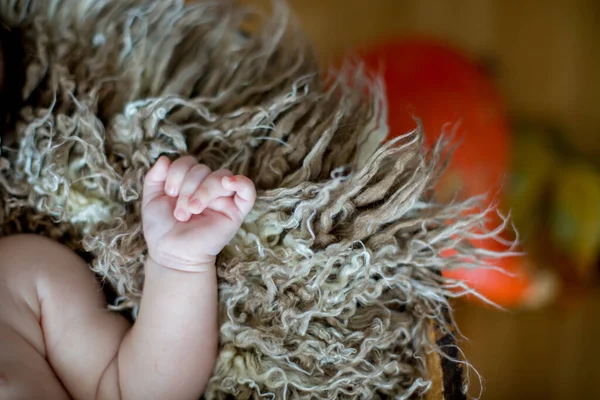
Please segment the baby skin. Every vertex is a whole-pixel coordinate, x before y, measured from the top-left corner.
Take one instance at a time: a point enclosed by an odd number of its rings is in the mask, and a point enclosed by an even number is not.
[[[224,170],[213,171],[188,156],[172,161],[162,156],[145,176],[142,207],[143,231],[148,247],[143,293],[137,319],[132,327],[125,318],[108,310],[101,288],[85,263],[74,253],[57,243],[39,236],[17,235],[0,239],[0,399],[83,399],[199,399],[213,369],[218,347],[217,287],[215,257],[234,236],[255,202],[255,187],[249,179]]]

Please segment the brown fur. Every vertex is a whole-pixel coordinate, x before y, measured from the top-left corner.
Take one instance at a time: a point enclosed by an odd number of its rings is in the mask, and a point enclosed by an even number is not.
[[[431,385],[426,354],[440,351],[428,333],[432,323],[444,330],[453,324],[444,316],[451,285],[461,285],[441,278],[440,271],[464,264],[480,265],[479,254],[464,240],[481,228],[485,214],[467,217],[460,213],[475,203],[437,204],[430,190],[440,170],[439,148],[428,154],[422,145],[422,131],[409,132],[394,143],[378,146],[387,133],[383,86],[351,65],[333,75],[323,76],[310,47],[286,7],[279,2],[271,18],[226,1],[205,1],[192,6],[176,0],[12,0],[1,3],[0,15],[12,30],[21,34],[20,45],[26,52],[24,81],[12,141],[6,141],[1,160],[2,234],[33,230],[88,253],[92,269],[117,290],[115,309],[136,311],[142,291],[146,248],[140,225],[140,199],[143,175],[160,154],[192,154],[213,168],[225,167],[253,178],[260,192],[255,207],[235,239],[220,255],[218,266],[221,320],[221,352],[206,394],[207,398],[236,398],[373,399],[393,396],[400,399],[422,396]],[[439,254],[450,247],[457,250],[457,256],[444,258]],[[249,35],[240,34],[246,24],[259,27]]]

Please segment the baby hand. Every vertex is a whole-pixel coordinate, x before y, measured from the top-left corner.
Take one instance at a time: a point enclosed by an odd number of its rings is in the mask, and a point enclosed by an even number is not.
[[[234,176],[230,171],[220,170],[213,172],[205,165],[198,164],[193,157],[182,157],[171,163],[169,158],[162,156],[146,175],[144,184],[142,214],[143,229],[151,258],[160,265],[170,268],[187,271],[204,271],[213,267],[217,255],[231,240],[239,229],[244,219],[253,207],[256,195],[254,186],[251,180],[243,176]]]

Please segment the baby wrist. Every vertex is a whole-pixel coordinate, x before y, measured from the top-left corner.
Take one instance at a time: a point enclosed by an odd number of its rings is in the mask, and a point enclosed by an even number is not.
[[[160,257],[153,257],[149,255],[146,262],[146,268],[155,269],[164,269],[178,272],[189,273],[201,273],[210,272],[215,270],[215,259],[209,259],[205,262],[191,263],[183,263],[170,261],[166,261],[160,260]]]

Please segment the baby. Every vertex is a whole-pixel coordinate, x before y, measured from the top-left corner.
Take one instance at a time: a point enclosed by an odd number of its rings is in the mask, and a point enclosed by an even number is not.
[[[199,399],[210,376],[217,355],[218,341],[217,291],[215,260],[217,255],[236,233],[255,201],[255,187],[249,179],[224,170],[212,171],[191,157],[181,157],[173,162],[162,156],[145,176],[142,207],[143,230],[148,247],[143,294],[137,320],[132,327],[122,316],[108,311],[101,289],[86,264],[72,252],[57,243],[39,236],[18,235],[0,239],[0,399],[109,399]]]

